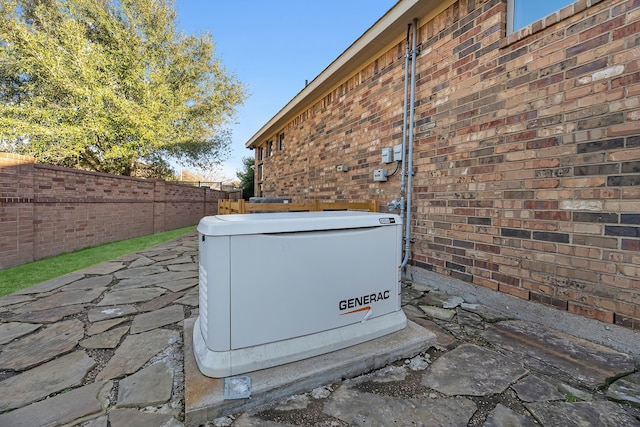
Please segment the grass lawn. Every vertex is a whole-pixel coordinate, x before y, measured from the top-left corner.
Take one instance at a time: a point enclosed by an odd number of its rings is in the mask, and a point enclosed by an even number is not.
[[[0,271],[0,297],[28,287],[62,275],[144,249],[167,241],[196,229],[194,225],[183,228],[160,233],[105,244],[95,247],[91,247],[6,269]]]

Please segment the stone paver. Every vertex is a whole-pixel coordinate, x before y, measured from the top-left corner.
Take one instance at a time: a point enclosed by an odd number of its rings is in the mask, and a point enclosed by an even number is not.
[[[73,282],[84,277],[84,273],[74,272],[75,273],[70,273],[41,283],[15,292],[11,295],[39,294],[42,294],[48,292],[56,290],[61,287],[65,285]]]
[[[442,302],[442,308],[447,309],[452,309],[457,307],[464,303],[464,299],[458,296],[453,296],[448,298]]]
[[[171,397],[173,382],[173,373],[167,364],[161,362],[149,366],[120,381],[117,402],[117,407],[144,407],[166,403]]]
[[[72,316],[81,313],[85,311],[85,305],[66,305],[66,306],[47,309],[41,311],[23,312],[12,317],[12,320],[23,322],[40,323],[50,323],[57,322],[68,316]]]
[[[129,269],[146,266],[151,265],[156,263],[154,260],[149,258],[145,256],[141,256],[135,260],[130,263],[128,267]]]
[[[90,275],[109,275],[125,268],[126,264],[123,262],[117,262],[106,262],[89,267],[81,270],[82,273]]]
[[[145,302],[158,297],[166,292],[162,289],[154,288],[135,288],[131,289],[117,290],[111,292],[101,301],[97,305],[98,307],[107,306],[114,306],[118,305]]]
[[[197,279],[199,272],[193,269],[190,269],[185,271],[176,271],[178,272],[170,271],[155,276],[153,278],[157,280],[156,284],[168,285],[172,283],[187,279]]]
[[[101,415],[82,424],[82,427],[109,427],[108,424],[108,416],[106,415]]]
[[[92,415],[103,413],[108,393],[113,387],[113,382],[96,382],[52,397],[4,414],[0,414],[0,425],[10,427],[55,426],[73,422],[75,420]]]
[[[147,265],[142,267],[138,267],[123,269],[113,274],[118,279],[128,279],[140,277],[149,277],[155,274],[166,272],[166,269],[160,266],[156,265]]]
[[[104,332],[110,329],[127,321],[127,318],[118,318],[114,319],[106,320],[96,322],[90,324],[86,332],[90,336]]]
[[[157,265],[167,265],[170,270],[172,265],[185,265],[190,268],[186,271],[193,271],[193,269],[190,265],[194,263],[192,255],[184,255],[182,256],[163,261],[157,262]]]
[[[457,341],[453,335],[431,320],[419,316],[424,316],[424,312],[416,307],[408,305],[403,308],[405,314],[415,322],[436,335],[438,347],[442,348],[451,349],[457,345]]]
[[[33,332],[41,327],[41,325],[28,323],[14,322],[10,322],[6,323],[0,323],[0,346],[9,342],[15,339]]]
[[[120,281],[114,288],[117,289],[143,287],[165,284],[168,286],[179,281],[183,281],[187,286],[177,290],[169,289],[173,291],[181,290],[194,285],[194,279],[197,285],[197,272],[191,271],[176,272],[168,271],[160,273],[144,276],[134,276]]]
[[[72,290],[86,289],[103,288],[109,285],[113,281],[113,277],[110,275],[101,275],[78,280],[69,284],[63,286],[63,290],[67,291]]]
[[[474,333],[477,331],[484,330],[485,326],[485,322],[483,318],[479,315],[475,313],[460,309],[458,309],[456,313],[458,323],[469,333]]]
[[[563,402],[538,402],[525,405],[541,423],[546,427],[581,427],[585,426],[612,427],[636,427],[640,426],[640,421],[627,413],[618,405],[612,402],[602,401],[597,402],[577,402],[573,403]]]
[[[353,426],[360,426],[377,425],[381,426],[404,425],[456,426],[466,426],[477,407],[471,400],[460,397],[448,399],[402,398],[378,395],[370,393],[364,393],[342,385],[329,398],[324,408],[323,412],[341,420]]]
[[[137,313],[138,311],[134,306],[130,305],[117,305],[119,306],[114,306],[98,307],[90,309],[88,313],[88,318],[89,322],[95,322],[102,321],[110,319],[119,318],[133,314]]]
[[[314,368],[297,373],[300,384],[318,388],[310,391],[299,385],[292,395],[266,387],[270,380],[262,371],[248,374],[254,381],[254,399],[223,402],[234,415],[210,412],[205,425],[238,427],[307,425],[341,427],[364,425],[384,425],[564,427],[640,426],[640,375],[637,371],[640,354],[626,354],[531,322],[527,323],[504,314],[501,305],[483,305],[472,291],[452,295],[440,288],[439,279],[428,282],[404,282],[401,303],[414,331],[426,329],[438,341],[406,360],[385,359],[370,373],[349,380],[349,373],[337,372],[323,385],[313,383]],[[191,336],[183,336],[182,324],[191,326],[198,313],[198,243],[195,232],[171,242],[41,283],[0,299],[0,413],[0,426],[73,425],[84,427],[185,426],[185,388],[222,394],[222,381],[201,376],[193,360],[183,358],[193,352]],[[277,396],[271,407],[256,410],[250,405],[259,397]],[[274,370],[290,375],[301,362]],[[640,334],[628,332],[628,342],[640,341]],[[383,349],[376,348],[369,356],[377,361]],[[195,370],[197,382],[187,384]]]
[[[109,414],[110,427],[156,427],[160,426],[165,427],[170,427],[179,425],[170,415],[154,413],[148,413],[140,411],[136,409],[114,409]]]
[[[138,315],[134,318],[131,327],[130,333],[135,334],[151,330],[174,323],[184,320],[184,311],[182,306],[178,305],[174,305],[157,310]]]
[[[539,425],[529,417],[519,414],[511,409],[501,404],[497,404],[495,408],[489,414],[486,421],[482,427],[535,427]]]
[[[73,349],[84,335],[84,324],[78,320],[72,319],[47,326],[34,333],[24,337],[5,345],[0,353],[0,369],[21,370],[29,368],[52,359]]]
[[[577,384],[584,384],[594,390],[603,385],[610,379],[621,373],[629,373],[635,371],[635,360],[630,356],[600,345],[559,332],[521,321],[503,321],[489,326],[482,334],[490,343],[509,352],[515,353],[522,356],[526,366],[546,373],[550,376],[563,377]]]
[[[456,313],[454,310],[448,309],[432,306],[420,305],[419,307],[424,313],[430,317],[440,320],[449,321],[454,317]]]
[[[615,400],[630,402],[640,407],[640,372],[636,372],[634,373],[619,379],[612,384],[607,391],[607,396]]]
[[[168,248],[164,250],[151,251],[147,251],[140,253],[144,256],[152,258],[156,262],[161,262],[177,258],[180,255],[177,253],[171,253]]]
[[[169,271],[175,272],[188,271],[192,271],[191,266],[188,264],[174,264],[172,265],[168,265],[167,267]]]
[[[197,285],[198,281],[197,277],[192,277],[190,278],[186,278],[174,281],[170,281],[161,283],[158,285],[172,292],[179,292],[193,287]]]
[[[162,329],[158,329],[153,331],[145,332],[140,334],[128,336],[116,351],[116,352],[102,371],[97,376],[96,380],[107,380],[120,377],[126,374],[130,374],[135,372],[141,367],[152,357],[167,347],[170,343],[178,338],[179,332]]]
[[[161,296],[141,305],[139,309],[140,313],[158,310],[167,306],[183,296],[185,292],[172,292]]]
[[[87,349],[96,349],[115,348],[120,343],[121,339],[129,330],[130,326],[122,326],[124,327],[115,328],[89,337],[79,342],[80,346]]]
[[[470,344],[464,344],[438,358],[430,367],[425,375],[422,384],[449,396],[459,395],[484,396],[500,393],[527,373],[521,363],[496,352]]]
[[[295,427],[295,424],[276,422],[270,421],[255,417],[253,417],[247,414],[244,414],[235,420],[228,419],[230,424],[221,424],[224,425],[231,425],[230,423],[233,422],[233,427]],[[338,424],[334,424],[335,426],[340,425]],[[330,426],[332,424],[327,424]]]
[[[11,305],[18,304],[34,300],[33,297],[29,295],[9,294],[11,295],[6,295],[0,298],[0,308]]]
[[[181,298],[176,300],[176,304],[177,303],[194,307],[198,306],[199,302],[199,297],[198,292],[191,293],[191,292]]]
[[[95,365],[95,361],[82,351],[77,351],[58,358],[0,382],[0,389],[4,391],[0,396],[0,412],[10,409],[17,408],[43,398],[52,393],[58,392],[67,388],[79,385],[89,370]]]
[[[522,401],[527,402],[562,400],[566,397],[564,394],[558,391],[556,387],[534,375],[529,375],[522,379],[512,386],[512,387]]]
[[[50,309],[56,307],[61,307],[71,305],[88,303],[98,298],[106,289],[106,287],[94,288],[96,289],[85,290],[83,289],[59,292],[52,295],[27,304],[14,311],[17,313],[29,313],[37,311]]]

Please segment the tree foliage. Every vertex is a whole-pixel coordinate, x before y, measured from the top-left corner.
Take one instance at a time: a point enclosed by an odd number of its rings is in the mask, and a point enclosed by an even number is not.
[[[155,176],[169,174],[169,159],[200,168],[208,168],[226,159],[231,135],[226,126],[245,97],[244,87],[214,54],[214,44],[209,34],[194,36],[178,32],[173,0],[0,0],[0,149],[31,155],[41,162],[125,175],[144,174]]]
[[[244,170],[236,172],[236,176],[240,179],[240,188],[242,189],[243,197],[246,199],[254,195],[254,176],[255,174],[254,169],[255,159],[251,157],[245,157],[242,159]]]

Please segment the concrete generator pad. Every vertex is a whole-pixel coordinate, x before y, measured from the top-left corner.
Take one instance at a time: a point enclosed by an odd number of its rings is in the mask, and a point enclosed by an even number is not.
[[[413,357],[436,343],[436,334],[410,321],[407,322],[407,327],[400,331],[357,345],[322,355],[291,363],[245,374],[251,378],[251,399],[224,400],[224,378],[218,379],[204,376],[198,369],[194,355],[192,334],[196,318],[188,318],[184,322],[185,417],[185,425],[190,426],[200,425],[226,415],[249,410],[273,403],[292,395],[310,391],[317,387],[360,375],[382,367],[396,360]]]

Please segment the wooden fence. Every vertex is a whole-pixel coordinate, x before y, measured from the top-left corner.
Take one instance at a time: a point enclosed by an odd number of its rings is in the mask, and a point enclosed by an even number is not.
[[[243,200],[218,200],[218,214],[242,214],[256,212],[280,212],[303,211],[323,211],[354,210],[378,212],[378,202],[374,200],[369,202],[324,202],[316,200],[306,203],[250,203]]]

